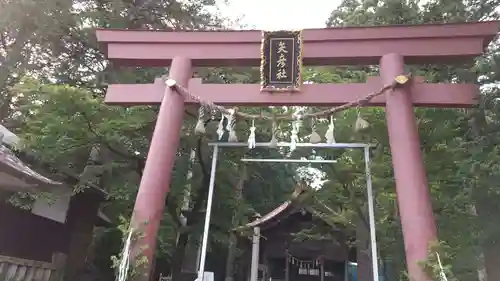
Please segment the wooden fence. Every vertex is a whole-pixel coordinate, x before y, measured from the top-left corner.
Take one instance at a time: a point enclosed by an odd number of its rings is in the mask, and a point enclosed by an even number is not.
[[[52,258],[52,262],[44,262],[17,258],[0,255],[0,280],[3,281],[62,281],[64,267],[66,259],[66,255],[59,253],[55,253]]]

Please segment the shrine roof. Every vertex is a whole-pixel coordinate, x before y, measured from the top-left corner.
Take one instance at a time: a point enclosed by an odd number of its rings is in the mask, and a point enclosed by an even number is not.
[[[20,141],[16,135],[0,124],[0,188],[22,189],[25,188],[29,189],[34,186],[42,185],[48,187],[48,186],[61,185],[62,183],[52,180],[33,170],[15,155],[13,151],[9,148],[18,145]]]
[[[303,30],[304,54],[304,65],[377,64],[382,55],[394,52],[405,56],[407,63],[420,64],[439,62],[449,62],[469,60],[482,54],[484,49],[497,34],[500,28],[500,21],[487,21],[482,22],[447,24],[404,25],[359,27],[340,27]],[[98,29],[96,35],[109,59],[119,64],[139,66],[168,66],[175,55],[192,58],[194,66],[258,66],[260,62],[261,31],[257,30],[176,31],[168,30],[144,30]]]
[[[307,192],[307,188],[302,184],[297,185],[297,186],[292,194],[290,199],[285,202],[268,213],[258,218],[251,222],[250,222],[243,226],[243,228],[251,228],[259,226],[261,227],[275,220],[275,219],[284,215],[288,215],[291,211],[305,199],[305,197],[309,195],[309,192]]]
[[[61,181],[46,177],[43,170],[39,172],[30,167],[34,162],[41,163],[35,156],[33,152],[21,151],[16,148],[22,145],[19,137],[0,124],[0,187],[12,191],[50,191],[52,187],[64,185],[64,179]],[[105,198],[108,194],[95,185],[89,184],[89,190],[97,194],[101,197]],[[58,171],[76,182],[79,178],[75,175],[71,175],[66,172]]]
[[[256,227],[260,227],[262,229],[266,229],[270,228],[274,226],[281,221],[287,218],[301,209],[304,209],[309,212],[314,216],[323,219],[320,212],[314,208],[308,206],[304,206],[304,201],[315,192],[302,183],[299,183],[295,188],[289,199],[271,211],[264,215],[259,217],[252,221],[244,225],[237,228],[236,230],[241,231],[252,228]],[[318,202],[319,205],[324,209],[332,213],[332,210],[322,203]],[[325,221],[326,223],[331,225],[331,223]],[[337,227],[336,225],[332,225],[332,227]]]
[[[26,187],[40,185],[52,186],[53,185],[61,185],[62,183],[52,180],[38,173],[33,170],[18,158],[10,149],[3,145],[0,145],[0,183],[4,186],[10,185],[13,188],[18,186],[21,187]]]

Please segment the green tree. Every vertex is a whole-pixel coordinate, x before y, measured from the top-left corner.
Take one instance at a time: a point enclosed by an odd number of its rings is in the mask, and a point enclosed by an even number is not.
[[[432,194],[434,200],[433,204],[440,231],[439,238],[447,244],[447,261],[453,265],[455,275],[461,280],[473,280],[477,278],[476,269],[483,265],[477,263],[482,248],[490,250],[494,248],[493,240],[484,237],[493,237],[497,230],[491,224],[491,215],[497,212],[492,206],[497,199],[494,195],[496,188],[487,184],[494,177],[496,168],[489,163],[495,153],[490,144],[477,142],[478,139],[491,141],[495,139],[489,128],[495,123],[492,109],[497,93],[490,88],[483,87],[481,105],[475,110],[421,109],[417,111],[422,145]],[[327,23],[331,26],[342,26],[460,22],[498,18],[498,1],[427,1],[422,5],[417,1],[356,1],[346,0],[332,13]],[[377,214],[382,258],[398,262],[394,268],[400,272],[404,268],[402,253],[400,229],[395,206],[393,183],[375,179],[377,190]],[[485,57],[478,60],[474,66],[468,65],[453,67],[439,65],[414,68],[415,73],[423,74],[429,81],[459,81],[485,83],[496,83],[498,53],[495,44]],[[379,131],[375,129],[384,118],[381,110],[370,110],[364,113],[372,126],[369,133],[370,139],[385,134],[384,124],[380,124]],[[374,161],[374,175],[392,176],[390,165],[385,164],[384,171],[377,170],[380,162],[390,163],[388,157],[384,156],[385,160],[376,155]],[[487,264],[493,264],[497,256],[491,255],[485,259],[489,280],[496,280],[495,268]],[[479,205],[488,209],[484,218],[470,210]],[[385,137],[377,138],[383,144],[387,145]],[[482,167],[483,174],[473,169],[473,167]],[[488,117],[489,122],[481,121]]]

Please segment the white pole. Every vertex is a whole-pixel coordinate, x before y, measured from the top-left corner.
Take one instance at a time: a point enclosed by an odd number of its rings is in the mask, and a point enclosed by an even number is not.
[[[292,146],[298,147],[321,148],[356,148],[375,147],[375,144],[357,143],[331,143],[333,144],[325,143],[318,143],[314,144],[310,143],[297,143]],[[209,146],[230,147],[236,148],[237,147],[248,147],[248,142],[209,142],[208,144]],[[257,142],[254,147],[265,147],[270,148],[270,142]],[[293,144],[285,142],[281,142],[276,145],[278,147],[289,147]]]
[[[266,159],[262,158],[258,159],[254,158],[243,158],[239,161],[246,162],[251,162],[278,163],[337,163],[337,160],[333,160],[315,159]]]
[[[198,271],[200,267],[201,251],[202,245],[198,243],[197,246],[197,255],[196,266],[196,270]]]
[[[217,164],[218,151],[219,147],[215,144],[213,151],[211,171],[210,181],[207,201],[206,212],[204,228],[202,244],[200,262],[198,273],[198,281],[202,281],[203,280],[207,248],[209,227],[210,223],[212,203],[213,201],[213,196],[215,181],[215,176]]]
[[[254,227],[254,232],[252,242],[252,255],[251,264],[250,281],[257,281],[258,273],[259,258],[260,238],[260,227]]]
[[[370,162],[370,148],[365,146],[364,150],[365,166],[365,170],[368,202],[369,220],[370,231],[371,245],[372,269],[374,281],[379,281],[378,262],[378,255],[376,237],[376,232],[374,212],[374,201],[373,194],[371,173]]]
[[[349,279],[349,261],[347,256],[346,259],[344,263],[344,281],[348,281]]]

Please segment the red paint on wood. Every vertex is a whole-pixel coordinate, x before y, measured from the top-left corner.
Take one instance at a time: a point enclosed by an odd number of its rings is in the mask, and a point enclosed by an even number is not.
[[[148,259],[148,263],[144,267],[143,276],[137,280],[147,281],[153,262],[156,245],[157,235],[160,223],[163,216],[166,196],[169,190],[169,186],[173,167],[179,142],[184,112],[184,99],[169,88],[165,88],[155,127],[135,204],[131,225],[143,235],[135,245],[131,253],[142,255]],[[191,62],[188,58],[176,57],[173,62],[170,72],[170,76],[175,79],[182,85],[186,85],[192,75]]]
[[[427,257],[430,242],[436,239],[436,227],[431,204],[430,192],[428,187],[426,173],[420,147],[419,134],[411,100],[408,94],[408,89],[400,88],[386,94],[386,108],[387,124],[395,179],[398,204],[404,239],[407,264],[410,280],[421,281],[429,280],[418,263]],[[382,57],[380,65],[380,72],[385,83],[390,83],[396,76],[404,73],[404,65],[403,58],[396,54],[389,54]]]
[[[491,21],[478,23],[456,24],[370,27],[307,29],[303,31],[304,45],[304,65],[343,65],[378,64],[379,58],[388,53],[397,53],[405,57],[405,63],[418,64],[441,62],[454,62],[468,60],[483,53],[484,48],[494,37],[498,31],[500,22]],[[95,33],[109,59],[119,64],[138,66],[168,66],[175,55],[192,58],[194,66],[258,66],[260,62],[261,31],[210,31],[192,32],[150,31],[100,29]]]
[[[363,97],[372,92],[377,91],[383,86],[380,78],[371,76],[366,83],[340,84],[303,84],[300,92],[292,93],[276,93],[260,92],[260,85],[256,84],[202,84],[200,79],[191,79],[189,83],[189,90],[204,100],[210,101],[216,104],[228,106],[241,105],[253,106],[284,105],[299,105],[332,106],[340,105]],[[436,107],[469,107],[475,104],[479,87],[474,84],[427,84],[416,78],[411,87],[412,102],[415,106]],[[115,84],[108,87],[105,103],[119,105],[147,105],[159,104],[162,99],[165,87],[161,79],[156,79],[154,84]],[[383,106],[386,102],[386,97],[382,95],[375,98],[370,102],[368,106]],[[195,104],[193,100],[187,100],[186,104]]]

